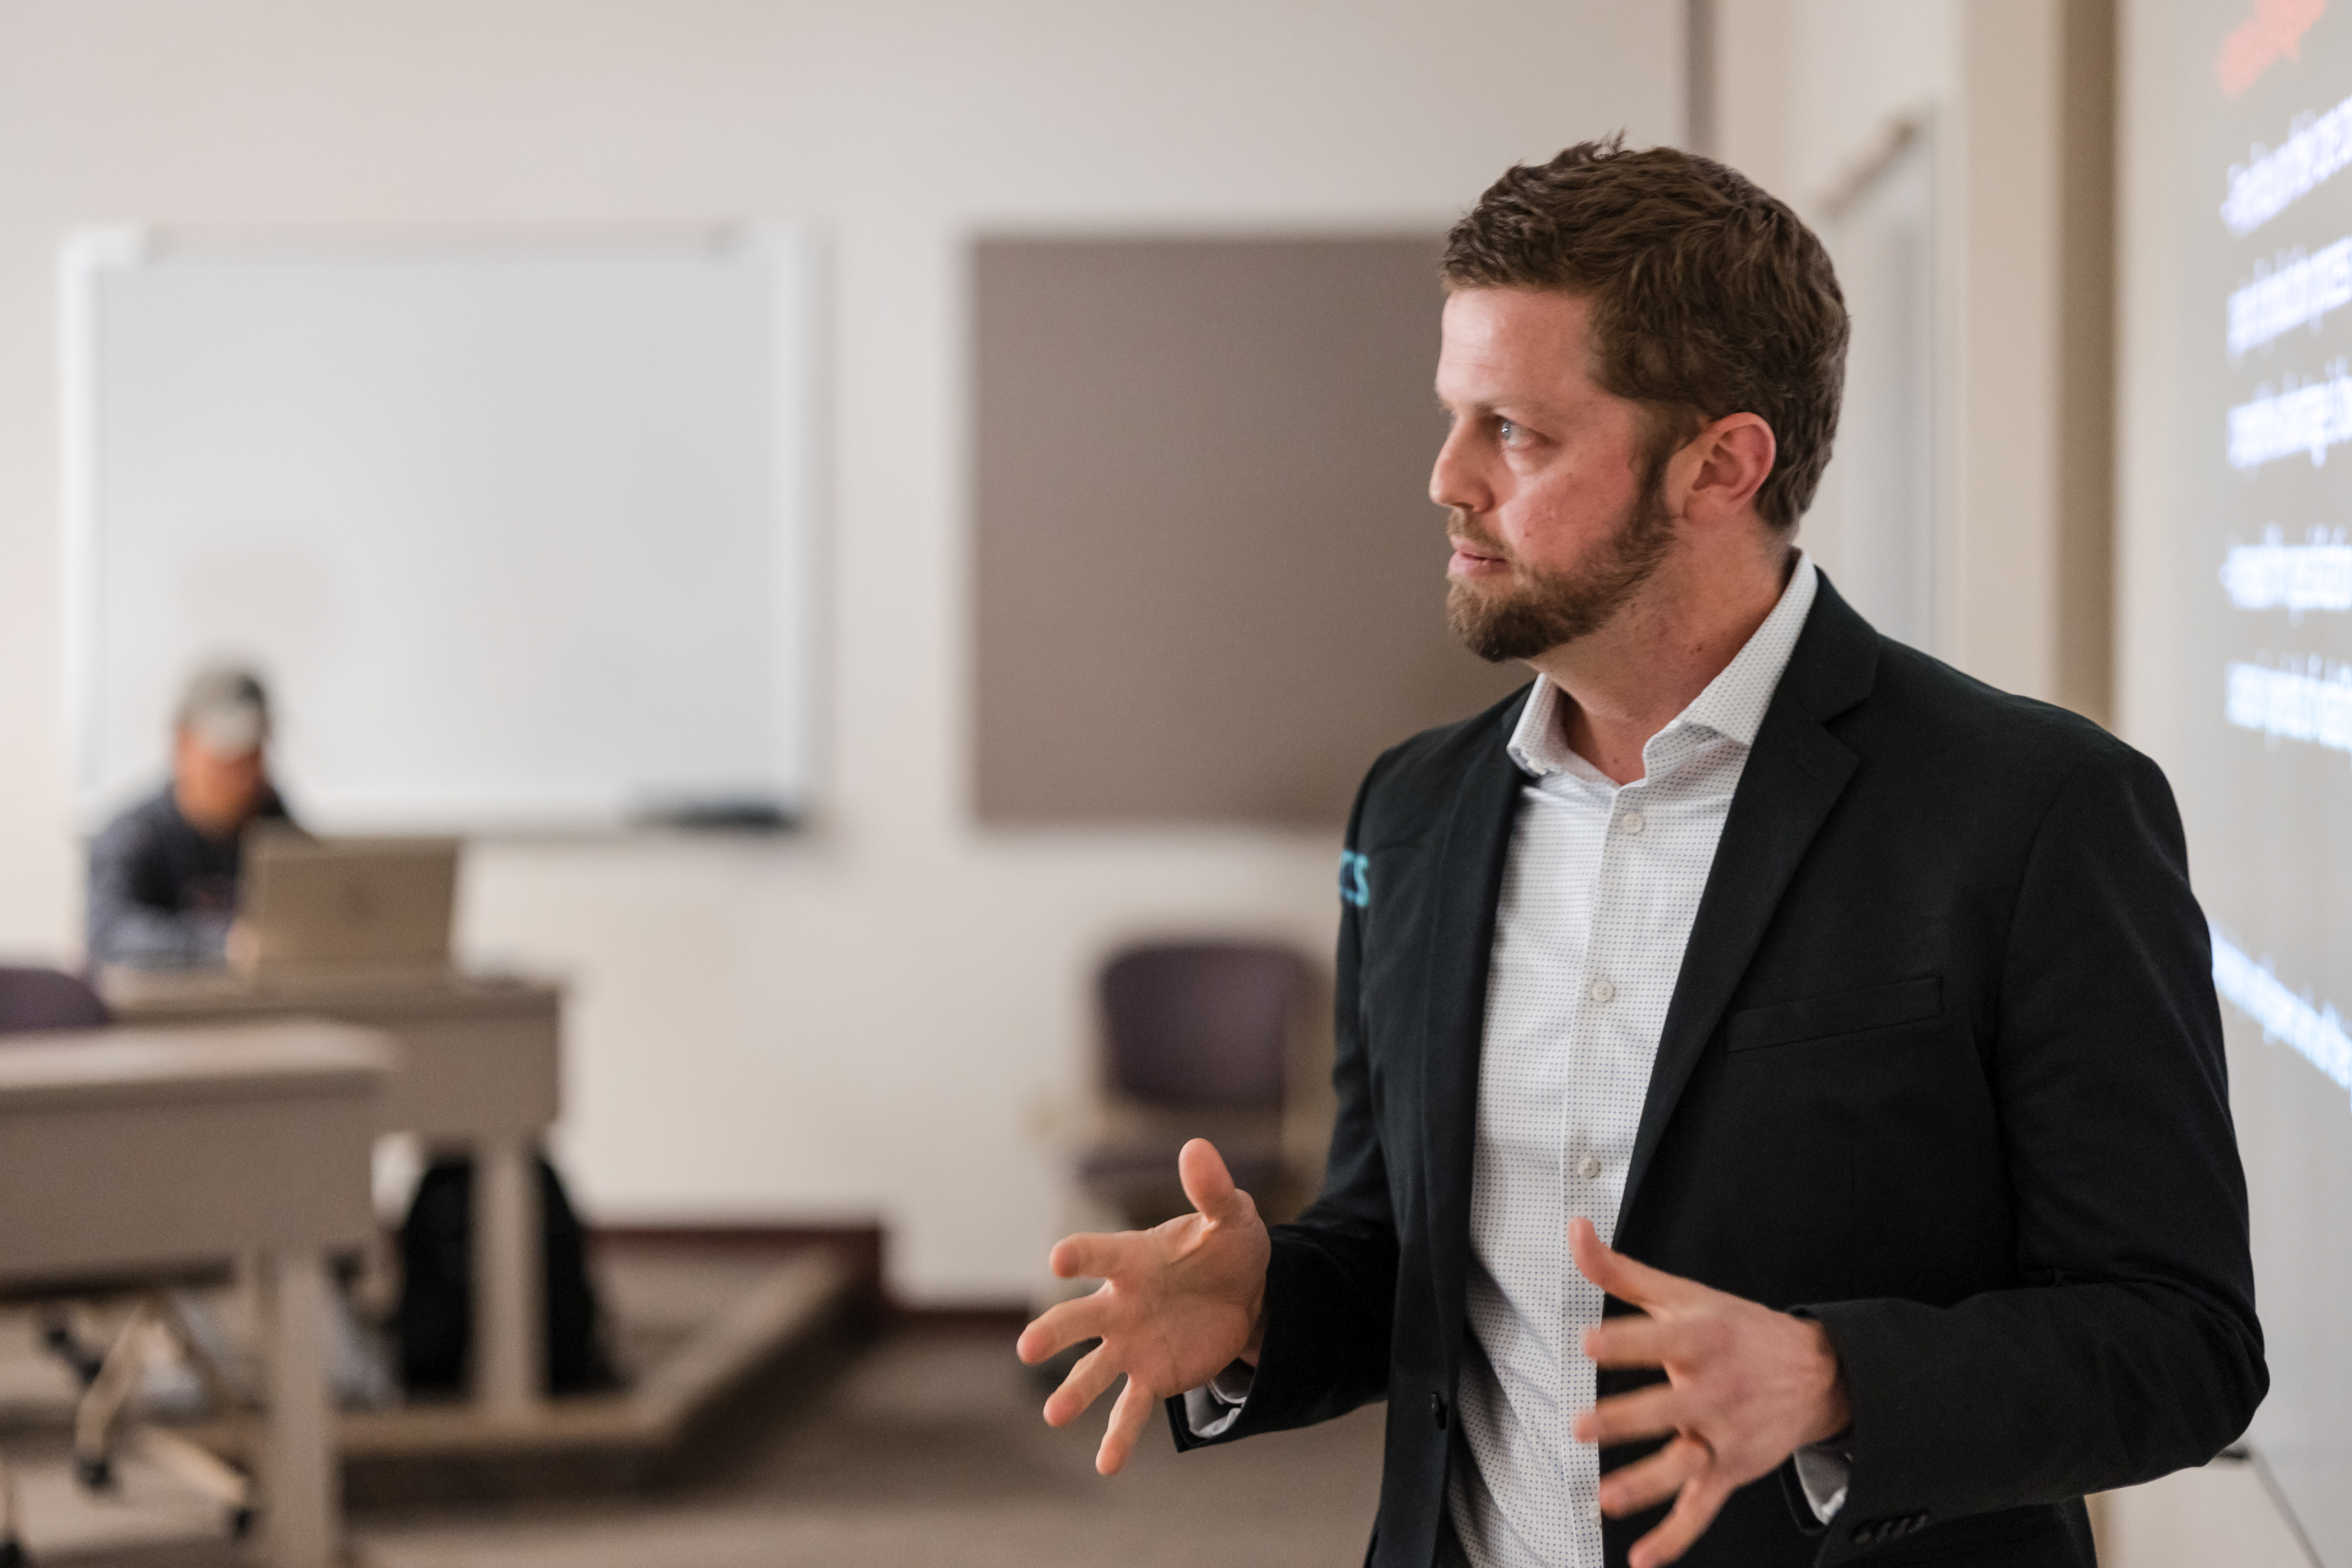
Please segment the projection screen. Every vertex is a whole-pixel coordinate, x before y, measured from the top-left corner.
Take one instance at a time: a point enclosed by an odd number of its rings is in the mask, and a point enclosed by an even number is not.
[[[2352,1043],[2345,1018],[2352,1010],[2352,4],[2325,0],[2134,0],[2126,13],[2123,244],[2121,717],[2127,737],[2157,755],[2174,783],[2190,837],[2192,875],[2212,927],[2216,981],[2228,1029],[2232,1099],[2251,1185],[2260,1306],[2273,1386],[2248,1439],[2325,1563],[2352,1566]]]

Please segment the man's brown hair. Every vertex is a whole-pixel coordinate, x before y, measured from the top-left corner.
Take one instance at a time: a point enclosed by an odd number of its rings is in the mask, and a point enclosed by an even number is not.
[[[1625,151],[1621,136],[1570,147],[1545,164],[1513,166],[1450,232],[1441,270],[1448,287],[1556,289],[1589,299],[1594,378],[1610,393],[1650,405],[1654,420],[1654,468],[1706,421],[1736,412],[1755,413],[1772,429],[1778,449],[1774,468],[1755,498],[1759,515],[1775,529],[1792,531],[1811,500],[1831,452],[1839,410],[1850,322],[1826,250],[1790,208],[1726,165],[1673,148]]]

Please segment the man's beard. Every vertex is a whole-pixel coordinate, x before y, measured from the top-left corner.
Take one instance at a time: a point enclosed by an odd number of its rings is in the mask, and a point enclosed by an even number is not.
[[[1538,573],[1513,561],[1510,578],[1498,588],[1460,580],[1449,584],[1447,616],[1450,628],[1465,647],[1490,662],[1528,659],[1590,635],[1605,626],[1656,572],[1671,550],[1675,520],[1663,502],[1663,464],[1649,479],[1591,561],[1570,573]],[[1486,550],[1499,548],[1471,531],[1458,509],[1451,518],[1453,534]]]

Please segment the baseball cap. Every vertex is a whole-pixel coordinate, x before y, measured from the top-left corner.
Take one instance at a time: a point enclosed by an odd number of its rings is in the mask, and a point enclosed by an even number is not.
[[[243,755],[262,746],[270,735],[268,691],[253,671],[235,665],[215,665],[198,669],[185,685],[177,713],[177,721],[214,754],[225,757]]]

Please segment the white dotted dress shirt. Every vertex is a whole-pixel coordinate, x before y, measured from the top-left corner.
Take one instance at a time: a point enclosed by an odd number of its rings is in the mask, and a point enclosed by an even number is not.
[[[1572,1420],[1595,1402],[1595,1368],[1581,1352],[1582,1331],[1601,1321],[1603,1294],[1577,1273],[1565,1243],[1570,1219],[1581,1215],[1612,1241],[1646,1089],[1694,921],[1744,763],[1815,595],[1815,569],[1801,556],[1778,605],[1730,664],[1643,749],[1643,776],[1621,787],[1568,747],[1561,691],[1539,678],[1507,746],[1528,778],[1500,892],[1483,1037],[1471,1218],[1470,1347],[1457,1404],[1474,1467],[1456,1467],[1450,1502],[1455,1531],[1474,1568],[1601,1568],[1597,1449],[1571,1437]]]
[[[1802,553],[1779,603],[1736,658],[1682,713],[1644,745],[1643,778],[1620,787],[1568,747],[1559,689],[1539,677],[1507,746],[1528,780],[1500,894],[1483,1036],[1472,1207],[1468,1315],[1472,1339],[1457,1404],[1473,1465],[1455,1468],[1449,1505],[1455,1533],[1473,1568],[1602,1568],[1596,1448],[1574,1441],[1571,1422],[1595,1402],[1595,1367],[1581,1352],[1582,1331],[1601,1319],[1603,1294],[1577,1274],[1566,1246],[1570,1219],[1582,1215],[1611,1242],[1658,1043],[1705,884],[1748,754],[1815,597],[1816,569]],[[1188,1422],[1202,1437],[1225,1431],[1246,1398],[1247,1377],[1229,1374],[1187,1397]],[[1843,1465],[1827,1454],[1801,1455],[1801,1473],[1816,1512],[1827,1519],[1843,1500]]]

